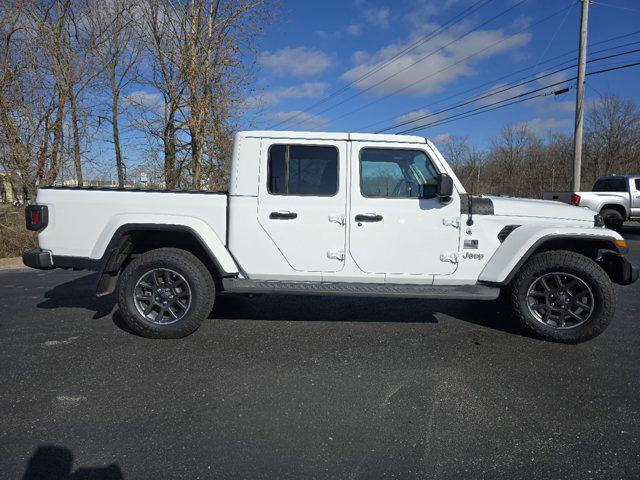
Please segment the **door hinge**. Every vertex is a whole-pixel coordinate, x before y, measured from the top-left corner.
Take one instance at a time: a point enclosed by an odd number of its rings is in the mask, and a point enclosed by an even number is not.
[[[443,218],[442,223],[446,226],[451,226],[455,228],[460,228],[460,222],[459,218],[455,217],[451,217],[453,218]]]
[[[329,215],[328,220],[333,223],[337,223],[341,225],[345,225],[345,215],[341,214],[336,214],[338,215]]]
[[[327,257],[330,259],[335,259],[340,261],[344,261],[345,255],[344,250],[342,249],[332,249],[327,251]]]
[[[449,262],[455,264],[459,263],[458,262],[458,253],[456,252],[445,252],[440,254],[440,261],[445,262]]]

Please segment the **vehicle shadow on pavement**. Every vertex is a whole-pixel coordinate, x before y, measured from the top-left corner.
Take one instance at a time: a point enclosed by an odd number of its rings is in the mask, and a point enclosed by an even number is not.
[[[376,298],[333,296],[265,295],[253,296],[227,294],[218,296],[212,313],[208,318],[236,320],[302,321],[335,322],[339,321],[438,324],[438,314],[465,322],[515,335],[529,336],[512,317],[508,305],[502,301],[462,301]],[[80,308],[94,312],[93,319],[101,319],[113,313],[112,320],[117,327],[129,333],[135,333],[128,328],[116,306],[116,296],[95,297],[96,274],[90,274],[58,285],[45,293],[45,300],[36,306],[45,309],[68,308]]]
[[[72,452],[68,449],[64,447],[52,445],[43,445],[38,447],[36,451],[29,460],[24,474],[21,480],[124,480],[123,473],[117,464],[111,464],[105,467],[87,468],[79,468],[72,473],[74,458]]]
[[[210,318],[221,319],[273,320],[277,321],[372,322],[434,324],[439,322],[437,313],[453,319],[445,318],[445,322],[458,320],[511,334],[529,337],[512,316],[508,305],[503,300],[491,301],[464,301],[342,297],[291,296],[287,295],[272,296],[266,295],[256,295],[252,298],[239,295],[221,295],[217,300]]]
[[[116,302],[115,295],[111,295],[100,297],[95,297],[95,288],[97,280],[97,275],[93,273],[58,285],[45,293],[45,300],[37,305],[38,308],[47,309],[70,308],[82,308],[94,312],[93,319],[99,319],[111,314],[114,309]]]

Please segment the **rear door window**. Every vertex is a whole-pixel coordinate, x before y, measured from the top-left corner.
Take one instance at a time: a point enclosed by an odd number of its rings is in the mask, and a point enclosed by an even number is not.
[[[604,178],[596,180],[593,189],[594,192],[627,192],[626,180],[623,178]]]
[[[268,192],[274,195],[323,196],[334,196],[338,190],[338,152],[336,148],[331,146],[283,145],[274,145],[269,149],[268,170]]]

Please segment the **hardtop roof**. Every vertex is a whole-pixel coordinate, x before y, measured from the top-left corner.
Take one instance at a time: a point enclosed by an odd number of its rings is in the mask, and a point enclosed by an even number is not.
[[[418,143],[423,144],[428,143],[424,137],[405,135],[380,134],[364,133],[326,132],[283,131],[255,130],[253,131],[244,131],[238,132],[238,136],[253,138],[260,138],[314,140],[327,140],[360,141],[380,142],[403,143]]]

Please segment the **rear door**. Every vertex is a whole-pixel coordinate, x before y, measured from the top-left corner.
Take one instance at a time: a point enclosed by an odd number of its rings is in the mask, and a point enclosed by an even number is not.
[[[346,141],[264,139],[261,147],[260,180],[258,206],[258,222],[277,247],[293,270],[303,272],[337,272],[344,266],[346,191]]]
[[[457,268],[455,261],[459,243],[459,230],[454,224],[460,217],[459,195],[454,195],[446,205],[434,194],[439,170],[434,162],[427,145],[400,146],[392,143],[372,142],[352,142],[352,149],[350,229],[350,240],[349,251],[359,268],[365,273],[384,273],[389,278],[406,275],[423,276],[452,274]],[[419,198],[423,189],[429,198]]]

